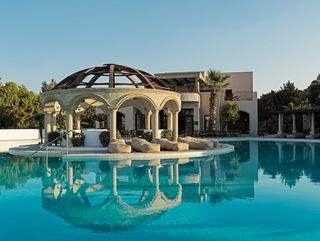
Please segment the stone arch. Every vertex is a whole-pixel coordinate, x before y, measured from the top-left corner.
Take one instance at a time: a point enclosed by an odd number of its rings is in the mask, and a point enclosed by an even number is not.
[[[89,93],[82,93],[73,97],[72,102],[69,106],[72,110],[75,110],[81,103],[84,99],[92,99],[98,101],[107,106],[107,108],[110,107],[110,103],[103,97],[97,94]]]
[[[160,106],[161,109],[167,108],[172,111],[175,112],[179,112],[181,109],[181,101],[176,98],[172,97],[166,97],[162,102]]]
[[[42,109],[45,110],[46,106],[47,106],[53,103],[57,102],[60,106],[60,110],[63,109],[65,109],[65,104],[62,98],[59,97],[61,96],[57,96],[49,95],[50,96],[45,96],[42,101]]]
[[[116,104],[117,108],[118,109],[125,106],[124,105],[125,103],[131,101],[132,103],[133,104],[127,106],[132,106],[137,108],[139,107],[139,103],[133,103],[142,99],[144,102],[148,104],[148,106],[147,106],[149,110],[154,109],[155,109],[158,107],[152,99],[152,98],[147,95],[139,94],[129,94],[120,99],[120,101]],[[140,111],[142,111],[141,109]]]

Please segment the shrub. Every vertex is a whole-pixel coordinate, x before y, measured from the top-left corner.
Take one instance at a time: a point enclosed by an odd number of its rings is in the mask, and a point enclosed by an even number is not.
[[[75,134],[71,140],[73,146],[75,147],[79,147],[83,145],[84,145],[85,137],[83,133],[78,133],[80,134]]]
[[[145,132],[145,130],[141,129],[139,130],[137,130],[136,133],[137,137],[141,137]]]
[[[150,142],[151,142],[153,137],[152,136],[152,132],[145,132],[141,137],[146,140]]]
[[[109,145],[110,139],[110,131],[104,131],[102,132],[101,132],[99,136],[100,142],[103,147],[107,147]],[[116,133],[116,137],[117,139],[121,139],[122,137],[122,136],[119,130],[117,130]]]
[[[100,133],[99,137],[101,145],[105,147],[109,145],[110,139],[109,137],[110,135],[109,131],[104,131]]]
[[[48,135],[48,142],[52,142],[53,140],[57,139],[55,142],[54,143],[56,146],[60,140],[60,137],[58,140],[57,138],[61,135],[60,134],[58,131],[52,131],[54,132],[49,132]]]
[[[173,131],[171,130],[164,130],[163,132],[162,130],[161,137],[161,138],[165,138],[169,140],[172,140],[173,135]]]

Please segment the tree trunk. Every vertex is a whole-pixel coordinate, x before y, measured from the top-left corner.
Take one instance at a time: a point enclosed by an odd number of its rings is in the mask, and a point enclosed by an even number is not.
[[[218,101],[218,96],[215,90],[213,90],[212,92],[211,90],[209,101],[209,130],[216,130],[216,124]]]

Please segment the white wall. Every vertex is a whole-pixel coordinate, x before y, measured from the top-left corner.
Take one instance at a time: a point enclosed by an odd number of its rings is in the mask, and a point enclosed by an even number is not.
[[[0,130],[0,152],[8,152],[9,148],[16,147],[20,145],[34,144],[38,144],[40,141],[40,134],[38,129],[2,129],[4,130]]]
[[[235,101],[239,104],[240,108],[240,111],[243,111],[248,113],[249,115],[249,134],[252,136],[256,136],[258,131],[258,115],[257,96],[257,92],[253,92],[253,99],[250,101]]]

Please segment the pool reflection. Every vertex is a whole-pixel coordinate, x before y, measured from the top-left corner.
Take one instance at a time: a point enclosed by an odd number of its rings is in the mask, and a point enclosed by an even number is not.
[[[1,156],[0,173],[0,189],[13,189],[18,188],[32,178],[37,178],[42,180],[41,195],[42,207],[60,218],[76,227],[88,229],[97,232],[122,231],[153,222],[170,210],[185,203],[202,203],[206,202],[214,205],[221,202],[236,199],[244,199],[253,200],[255,196],[255,184],[259,181],[259,177],[279,179],[286,186],[293,188],[302,177],[306,177],[312,182],[320,183],[320,145],[312,144],[275,142],[234,142],[236,152],[224,155],[190,159],[186,158],[162,160],[157,159],[141,161],[130,160],[124,161],[64,161],[56,159],[29,159],[17,157]]]

